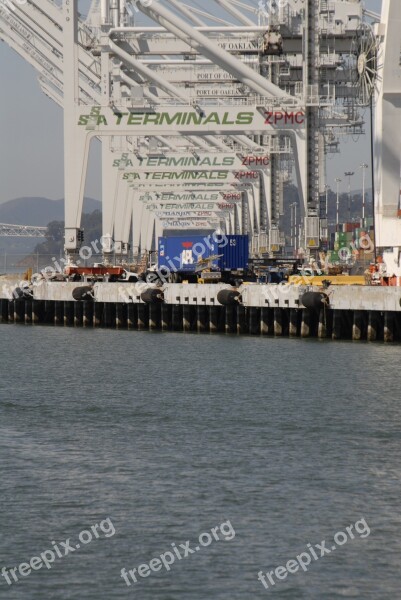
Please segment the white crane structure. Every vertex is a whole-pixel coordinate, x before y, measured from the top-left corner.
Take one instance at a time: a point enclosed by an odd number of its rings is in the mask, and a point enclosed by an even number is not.
[[[379,78],[374,82],[376,111],[375,118],[375,219],[376,245],[382,249],[384,261],[389,275],[401,276],[401,197],[400,184],[401,162],[401,3],[396,1],[383,0],[381,23],[377,24],[376,33],[378,42],[377,63]],[[368,69],[372,62],[368,52],[360,63],[361,79],[370,74]]]
[[[326,154],[335,148],[340,136],[364,133],[363,108],[375,103],[376,196],[375,201],[377,245],[385,247],[395,267],[401,269],[400,192],[400,41],[401,9],[397,0],[383,0],[382,17],[364,10],[361,0],[289,0],[285,3],[224,0],[211,0],[208,14],[179,0],[93,0],[86,20],[79,13],[78,0],[27,0],[27,4],[0,4],[0,37],[36,69],[42,90],[64,109],[65,197],[65,251],[73,261],[82,241],[81,216],[90,144],[94,138],[102,142],[102,174],[103,243],[105,256],[128,253],[130,239],[135,249],[150,250],[155,238],[170,229],[217,229],[232,233],[249,233],[254,252],[279,252],[284,240],[278,224],[283,210],[283,185],[295,179],[300,201],[298,215],[303,224],[302,244],[308,251],[321,247],[320,197],[325,194],[324,163]]]

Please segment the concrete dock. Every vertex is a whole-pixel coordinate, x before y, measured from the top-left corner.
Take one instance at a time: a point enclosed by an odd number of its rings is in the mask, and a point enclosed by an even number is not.
[[[87,283],[42,281],[30,287],[31,291],[21,296],[21,284],[11,281],[0,290],[0,323],[33,324],[43,323],[64,326],[89,327],[108,327],[122,329],[178,331],[283,336],[308,338],[365,340],[390,342],[401,341],[401,287],[340,286],[331,285],[326,289],[305,285],[275,285],[245,284],[236,289],[226,284],[168,284],[158,287],[143,283]],[[79,288],[83,295],[81,300],[75,300]]]

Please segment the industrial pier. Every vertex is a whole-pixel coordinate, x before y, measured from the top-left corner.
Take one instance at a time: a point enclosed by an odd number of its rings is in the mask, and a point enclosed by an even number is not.
[[[104,327],[120,329],[176,331],[207,333],[247,334],[256,335],[300,337],[314,337],[337,340],[342,339],[393,342],[401,341],[401,293],[399,287],[349,286],[331,286],[324,290],[317,286],[273,285],[244,285],[237,289],[225,284],[167,284],[160,288],[141,283],[117,285],[113,283],[94,283],[91,298],[81,301],[74,301],[72,293],[79,287],[88,287],[85,283],[64,282],[60,283],[43,282],[34,288],[33,298],[10,299],[3,296],[0,300],[0,322],[31,325],[42,324],[82,327]],[[302,303],[302,299],[312,292],[319,301],[313,308],[306,308]]]
[[[91,149],[95,140],[101,141],[102,217],[103,257],[105,264],[126,261],[131,247],[134,255],[155,251],[155,240],[171,232],[202,231],[249,235],[251,255],[286,256],[286,250],[310,258],[327,249],[330,238],[330,185],[325,163],[328,155],[339,153],[341,141],[372,131],[371,147],[376,160],[356,166],[363,177],[361,227],[365,227],[368,185],[373,189],[375,246],[390,275],[401,277],[400,138],[401,103],[400,53],[401,7],[399,0],[385,0],[380,14],[366,8],[363,0],[289,0],[285,2],[217,0],[208,12],[179,0],[92,0],[86,12],[77,0],[11,2],[0,2],[1,38],[37,71],[42,91],[64,110],[64,143],[65,255],[69,265],[76,263],[85,240],[82,222],[83,199]],[[285,185],[294,182],[299,196],[292,204],[291,244],[282,221]],[[350,214],[352,169],[347,171]],[[335,177],[338,209],[341,177]]]
[[[384,280],[394,280],[398,287],[338,286],[243,284],[237,289],[221,284],[166,284],[160,288],[124,283],[42,282],[14,296],[15,288],[1,294],[1,320],[18,322],[204,331],[398,341],[401,286],[401,205],[400,201],[401,109],[400,43],[401,7],[399,0],[384,0],[381,15],[365,8],[362,0],[288,0],[284,3],[222,0],[208,13],[177,0],[92,0],[85,16],[78,0],[11,2],[0,2],[1,38],[36,70],[42,90],[64,110],[64,249],[67,274],[92,256],[82,228],[82,211],[91,147],[96,140],[101,142],[102,218],[102,266],[129,264],[131,247],[139,265],[155,253],[158,241],[191,233],[249,237],[248,251],[254,260],[299,257],[310,266],[330,245],[331,234],[335,234],[334,255],[346,249],[355,257],[366,253],[360,241],[370,236],[374,249],[372,259]],[[371,131],[372,224],[368,224],[366,177],[369,164],[358,164],[362,177],[362,209],[352,250],[345,247],[350,229],[339,230],[340,177],[336,177],[336,223],[330,223],[329,186],[325,163],[328,155],[339,152],[341,140],[365,134],[366,129]],[[200,265],[208,256],[195,256],[196,243],[186,239],[176,253],[180,265]],[[295,182],[298,199],[284,208],[285,185]],[[351,179],[356,173],[347,169],[349,222],[352,215]],[[280,217],[291,208],[291,240]],[[158,252],[158,263],[168,259],[163,243]],[[18,226],[2,224],[7,232],[16,235]],[[154,265],[144,263],[141,275]],[[88,290],[79,295],[80,284]]]

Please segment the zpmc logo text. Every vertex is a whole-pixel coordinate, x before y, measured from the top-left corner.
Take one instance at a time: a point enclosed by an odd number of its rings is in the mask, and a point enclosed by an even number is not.
[[[259,177],[259,172],[257,171],[250,171],[246,172],[242,171],[236,171],[238,172],[234,172],[235,179],[258,179]]]
[[[266,111],[265,114],[266,119],[265,121],[265,125],[300,125],[305,123],[305,115],[303,111],[293,112],[278,111],[274,112]]]
[[[270,163],[270,157],[268,156],[246,156],[242,158],[242,165],[247,166],[253,166],[251,165],[259,166],[257,165],[264,166],[268,166]]]

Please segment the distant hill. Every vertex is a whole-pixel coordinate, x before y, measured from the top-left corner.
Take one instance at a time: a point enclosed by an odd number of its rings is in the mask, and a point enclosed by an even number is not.
[[[0,223],[42,226],[47,226],[48,223],[55,220],[64,220],[64,200],[51,200],[47,198],[39,197],[24,197],[8,201],[0,205]],[[101,210],[101,202],[90,198],[85,198],[83,208],[83,212],[90,213],[96,210]]]
[[[19,198],[0,204],[0,223],[6,223],[20,225],[46,226],[53,221],[64,221],[64,200],[58,200],[56,201],[41,197]],[[17,260],[16,254],[22,257],[34,251],[36,245],[41,242],[42,238],[6,237],[0,237],[0,255],[6,254],[10,256],[9,261],[12,260],[11,254]],[[101,210],[101,203],[91,198],[85,198],[83,210],[84,213],[92,213],[96,210]],[[4,270],[3,266],[4,256],[0,257],[0,273]]]

